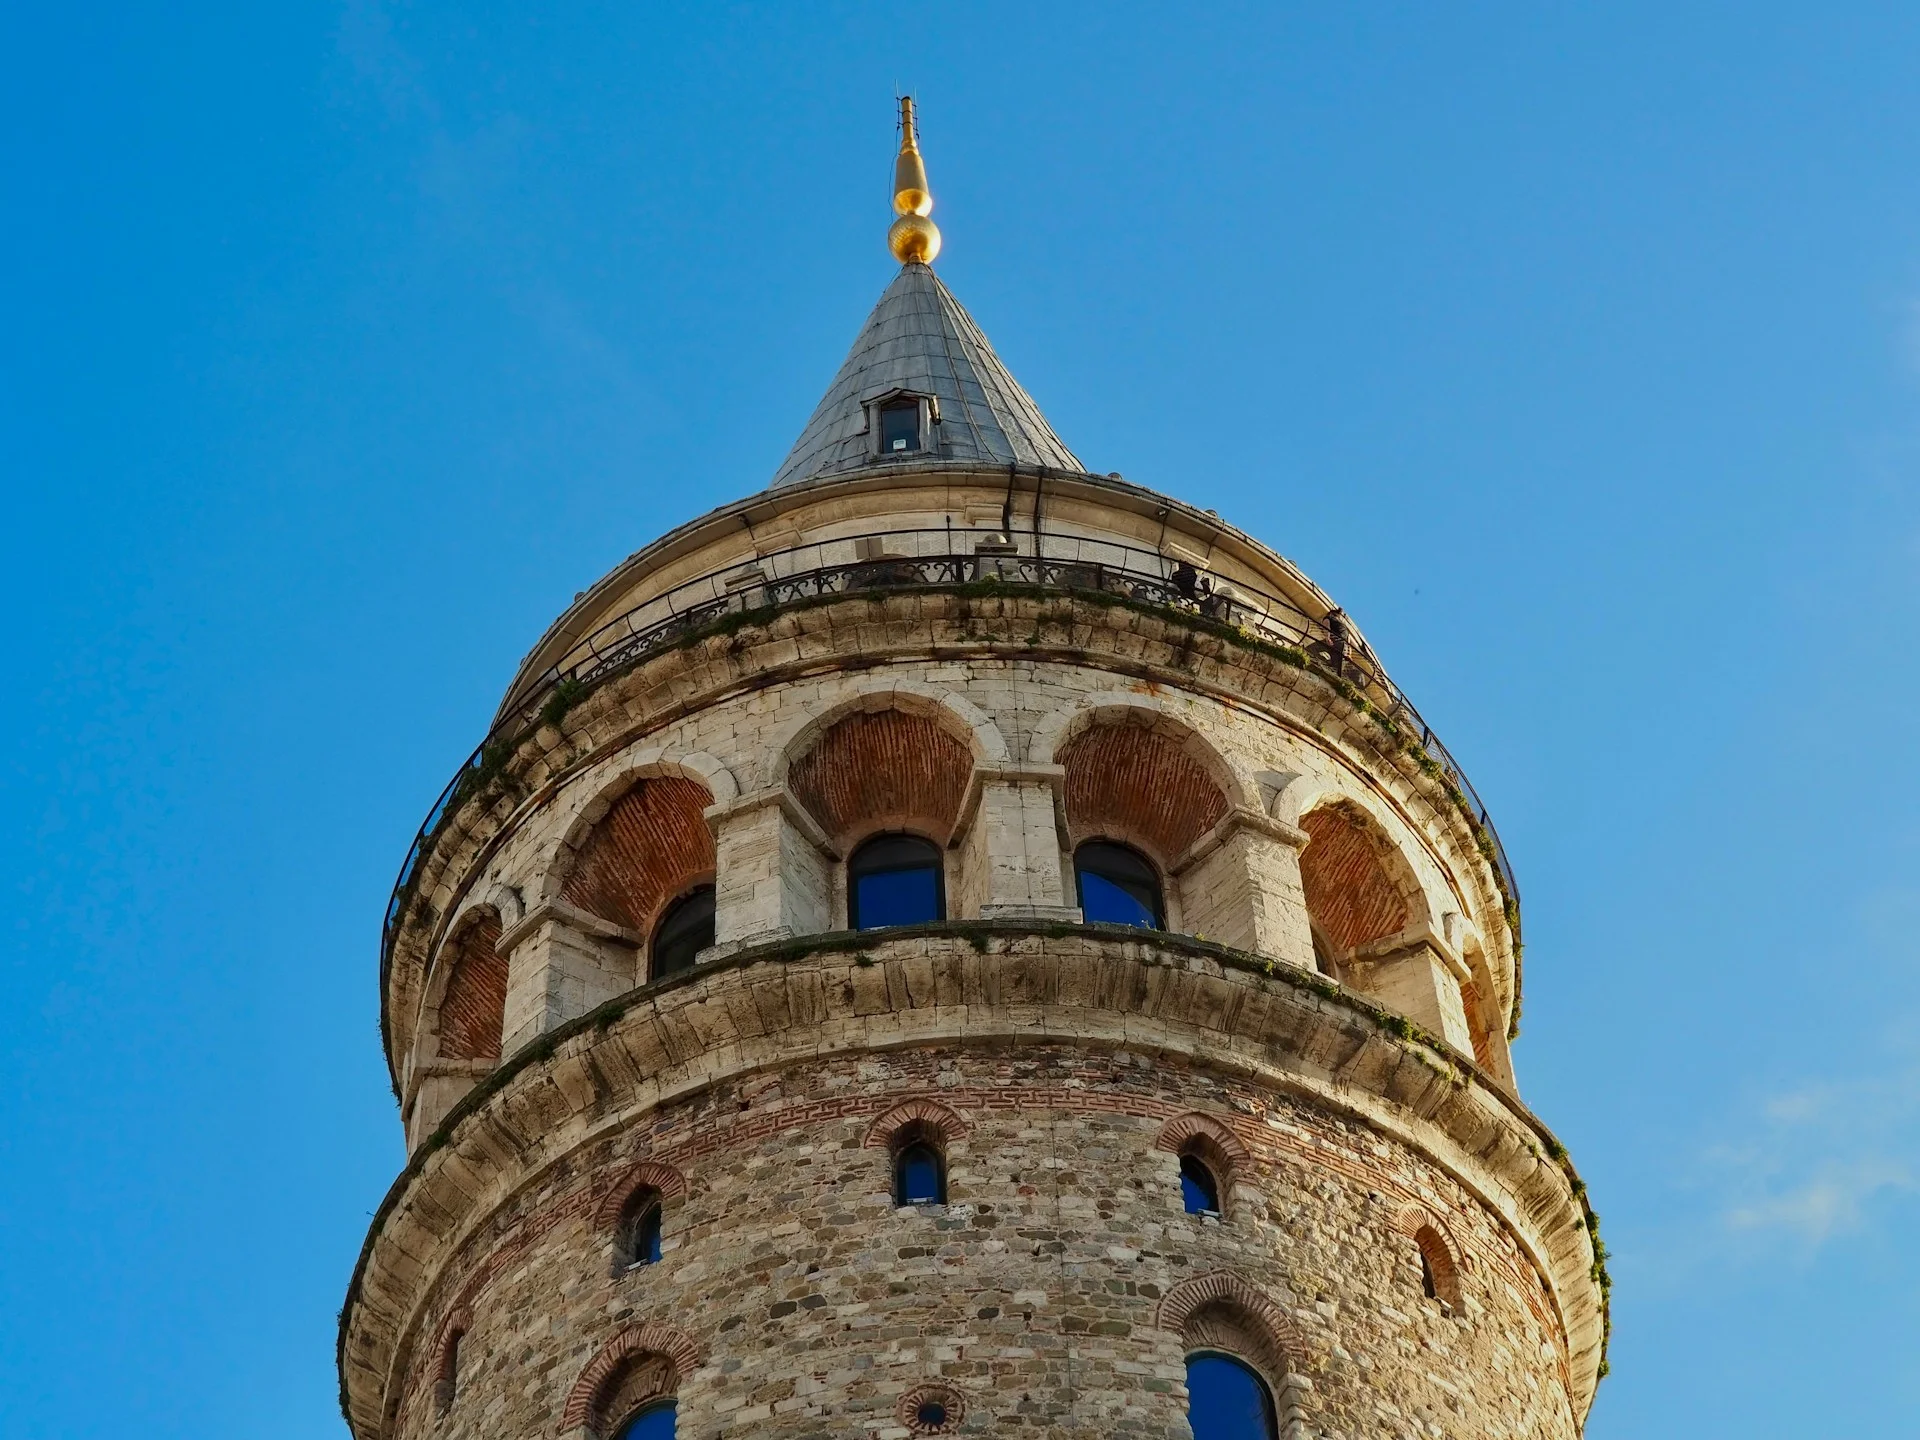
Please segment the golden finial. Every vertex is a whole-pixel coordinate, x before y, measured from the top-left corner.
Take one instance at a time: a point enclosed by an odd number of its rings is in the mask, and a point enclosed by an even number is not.
[[[891,252],[903,264],[930,264],[942,248],[939,228],[928,218],[933,208],[925,167],[917,143],[913,99],[903,96],[900,100],[900,149],[896,160],[893,205],[898,217],[889,230],[888,242]]]

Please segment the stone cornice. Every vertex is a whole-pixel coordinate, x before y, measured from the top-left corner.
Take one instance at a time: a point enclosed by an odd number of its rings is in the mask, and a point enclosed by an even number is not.
[[[1605,1316],[1583,1191],[1556,1140],[1532,1114],[1462,1057],[1395,1016],[1320,977],[1186,937],[1102,927],[977,923],[810,937],[752,948],[621,997],[523,1048],[473,1091],[422,1146],[382,1203],[350,1286],[339,1335],[343,1406],[359,1440],[383,1437],[412,1346],[417,1344],[437,1273],[515,1194],[551,1165],[656,1107],[691,1096],[733,1076],[834,1053],[933,1043],[1054,1042],[1158,1052],[1242,1076],[1356,1119],[1438,1163],[1498,1216],[1548,1280],[1567,1340],[1576,1415],[1589,1407],[1602,1357]]]

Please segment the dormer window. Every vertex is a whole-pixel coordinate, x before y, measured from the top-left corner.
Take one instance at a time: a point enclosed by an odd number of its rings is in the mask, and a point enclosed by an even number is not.
[[[879,409],[881,450],[884,456],[921,450],[921,407],[918,399],[902,398],[885,403]]]

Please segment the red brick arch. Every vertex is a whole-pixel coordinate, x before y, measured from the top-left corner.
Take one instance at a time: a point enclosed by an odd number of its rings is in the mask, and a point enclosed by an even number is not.
[[[1461,1303],[1461,1287],[1465,1253],[1442,1221],[1419,1204],[1409,1203],[1396,1210],[1391,1222],[1395,1230],[1413,1240],[1431,1273],[1437,1298],[1456,1309]]]
[[[1087,838],[1109,838],[1139,845],[1164,867],[1173,864],[1228,813],[1228,793],[1200,756],[1198,739],[1163,719],[1145,722],[1129,718],[1093,723],[1072,736],[1059,750],[1059,762],[1065,769],[1065,805],[1069,829],[1076,843]]]
[[[1231,1127],[1217,1118],[1200,1112],[1187,1112],[1166,1122],[1156,1139],[1156,1148],[1179,1154],[1194,1139],[1203,1139],[1215,1146],[1235,1166],[1251,1161],[1251,1153]]]
[[[961,1116],[950,1107],[930,1098],[918,1097],[894,1106],[874,1119],[868,1129],[864,1144],[869,1147],[891,1147],[895,1137],[910,1126],[919,1133],[930,1133],[943,1145],[965,1137],[968,1128]]]
[[[1277,1393],[1288,1377],[1297,1374],[1305,1349],[1297,1325],[1249,1279],[1233,1271],[1216,1270],[1180,1283],[1161,1302],[1157,1318],[1160,1328],[1180,1336],[1183,1344],[1193,1348],[1222,1348],[1238,1353],[1264,1371]]]
[[[1372,820],[1351,804],[1337,803],[1314,810],[1299,822],[1309,839],[1301,854],[1301,877],[1307,908],[1313,924],[1343,956],[1356,948],[1407,929],[1417,918],[1414,908],[1419,889],[1392,843]]]
[[[789,768],[788,782],[793,794],[837,845],[847,845],[880,830],[913,830],[944,844],[954,830],[973,770],[975,760],[969,746],[937,717],[914,709],[858,710],[831,724]]]
[[[622,1375],[631,1363],[658,1355],[671,1363],[674,1387],[683,1382],[701,1362],[702,1356],[695,1342],[678,1328],[649,1321],[622,1329],[590,1360],[570,1392],[562,1413],[563,1432],[591,1426],[604,1417],[597,1413],[618,1386]]]
[[[644,935],[665,905],[693,885],[713,876],[716,846],[702,812],[714,801],[707,785],[682,775],[661,774],[641,779],[618,797],[581,840],[560,887],[561,899],[605,920]]]
[[[442,950],[442,963],[449,967],[438,1011],[438,1056],[446,1059],[498,1060],[501,1048],[508,973],[506,961],[496,951],[503,927],[499,914],[487,906],[470,913]]]
[[[618,1223],[630,1200],[643,1189],[655,1189],[667,1201],[678,1202],[684,1199],[687,1191],[687,1181],[683,1172],[670,1165],[654,1161],[642,1161],[625,1173],[608,1191],[596,1209],[594,1223],[597,1228],[610,1229]]]

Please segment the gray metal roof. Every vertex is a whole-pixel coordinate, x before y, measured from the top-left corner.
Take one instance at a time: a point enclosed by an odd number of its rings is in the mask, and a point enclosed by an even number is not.
[[[1057,437],[1032,400],[1004,366],[973,319],[927,265],[909,263],[887,289],[868,318],[843,365],[771,483],[774,488],[863,467],[932,459],[1024,464],[1081,471],[1084,466]],[[879,455],[868,433],[867,403],[900,390],[937,399],[940,417],[930,449],[889,459]]]

